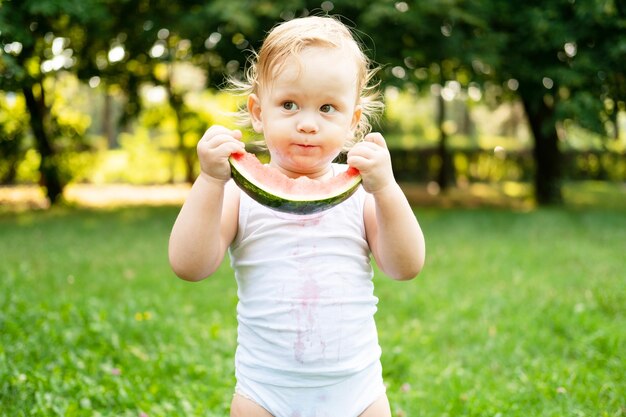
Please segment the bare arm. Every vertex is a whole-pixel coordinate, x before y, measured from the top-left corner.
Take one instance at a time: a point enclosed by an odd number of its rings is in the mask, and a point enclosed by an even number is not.
[[[425,257],[425,241],[422,231],[404,194],[397,184],[393,184],[366,200],[364,213],[367,238],[376,261],[380,269],[392,278],[399,280],[406,280],[411,279],[418,275],[424,265]]]
[[[422,269],[425,259],[425,240],[418,222],[404,194],[393,177],[390,157],[383,138],[380,134],[374,133],[367,136],[364,142],[357,144],[349,154],[348,163],[361,171],[364,189],[370,193],[366,200],[364,211],[364,219],[367,237],[373,255],[379,267],[384,273],[397,280],[406,280],[414,278]]]
[[[236,235],[238,218],[239,191],[230,179],[230,168],[228,164],[228,157],[231,153],[243,150],[243,144],[235,138],[241,134],[236,131],[231,131],[219,126],[215,126],[208,130],[198,144],[198,154],[201,162],[202,172],[193,185],[172,229],[169,244],[169,259],[172,269],[180,278],[191,281],[200,280],[212,274],[220,265],[228,247]]]

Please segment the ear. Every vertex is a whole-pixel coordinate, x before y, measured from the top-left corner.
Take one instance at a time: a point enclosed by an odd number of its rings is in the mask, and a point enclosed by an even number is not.
[[[361,118],[362,114],[362,106],[360,105],[356,105],[354,111],[352,118],[351,125],[351,130],[354,132]]]
[[[247,105],[248,111],[250,115],[253,129],[258,133],[262,133],[263,129],[262,117],[261,104],[260,100],[256,94],[251,94],[248,98]]]

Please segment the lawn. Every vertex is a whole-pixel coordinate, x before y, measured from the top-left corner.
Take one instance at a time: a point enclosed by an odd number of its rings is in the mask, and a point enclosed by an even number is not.
[[[626,212],[607,209],[539,209],[522,212],[508,209],[415,209],[427,237],[427,266],[418,280],[396,283],[379,274],[374,278],[380,303],[377,315],[386,381],[394,416],[626,416],[626,245]],[[176,279],[167,265],[167,240],[177,207],[141,207],[104,209],[56,208],[48,211],[0,212],[0,417],[39,416],[227,416],[234,383],[233,357],[236,340],[236,286],[226,262],[217,277],[196,284]]]

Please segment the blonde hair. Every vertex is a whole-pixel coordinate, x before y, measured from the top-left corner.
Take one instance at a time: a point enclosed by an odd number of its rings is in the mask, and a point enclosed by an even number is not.
[[[371,61],[365,54],[350,29],[336,18],[329,16],[309,16],[284,22],[274,27],[266,37],[258,53],[253,52],[244,79],[240,80],[231,79],[229,90],[240,95],[257,94],[270,85],[274,75],[280,71],[289,57],[297,56],[304,48],[312,46],[334,48],[343,48],[353,54],[357,65],[357,89],[358,103],[363,110],[354,132],[354,140],[346,145],[347,149],[354,143],[362,139],[371,129],[371,120],[379,116],[383,109],[383,105],[376,84],[372,84],[373,75],[379,70],[373,66]],[[250,125],[250,118],[245,106],[237,113],[241,124]]]

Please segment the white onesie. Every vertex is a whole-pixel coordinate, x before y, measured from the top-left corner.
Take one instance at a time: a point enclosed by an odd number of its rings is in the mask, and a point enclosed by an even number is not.
[[[384,392],[380,362],[380,350],[374,318],[378,299],[373,294],[372,272],[363,221],[364,189],[360,189],[348,200],[324,212],[304,216],[281,213],[258,204],[245,194],[241,193],[238,234],[230,249],[231,262],[238,285],[238,346],[235,359],[238,394],[248,397],[277,417],[357,416]],[[346,169],[335,164],[334,170]]]

